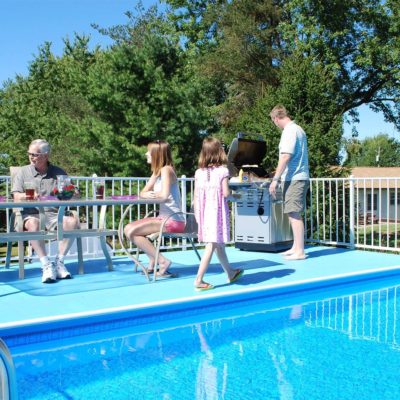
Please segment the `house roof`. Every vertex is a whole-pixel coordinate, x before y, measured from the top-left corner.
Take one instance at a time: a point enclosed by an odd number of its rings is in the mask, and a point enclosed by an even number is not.
[[[400,167],[355,167],[349,170],[349,176],[352,176],[357,179],[355,185],[359,188],[371,188],[378,189],[380,186],[382,189],[391,188],[400,188]],[[382,178],[381,180],[371,178]]]
[[[350,170],[350,174],[355,178],[400,178],[400,167],[354,167]]]

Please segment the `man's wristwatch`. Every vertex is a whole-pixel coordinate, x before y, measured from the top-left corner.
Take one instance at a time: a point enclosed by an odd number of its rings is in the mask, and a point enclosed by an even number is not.
[[[274,176],[273,181],[279,182],[280,180],[280,178],[276,177],[275,178]]]

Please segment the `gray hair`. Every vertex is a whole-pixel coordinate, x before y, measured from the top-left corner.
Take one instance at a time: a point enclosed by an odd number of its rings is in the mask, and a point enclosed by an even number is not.
[[[42,139],[35,139],[37,140],[33,140],[30,144],[30,146],[37,145],[39,146],[40,151],[43,155],[43,153],[49,154],[51,150],[51,146],[50,145],[46,140]]]

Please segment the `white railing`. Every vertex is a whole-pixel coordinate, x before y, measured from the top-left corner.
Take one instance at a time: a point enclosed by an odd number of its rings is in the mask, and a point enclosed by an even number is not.
[[[311,180],[310,190],[305,217],[306,239],[307,243],[314,243],[365,249],[392,251],[400,251],[399,235],[400,223],[399,205],[400,201],[400,178],[350,178],[317,178]]]
[[[108,177],[104,178],[105,183],[105,192],[107,196],[120,195],[127,195],[138,194],[148,180],[148,178],[134,177]],[[194,179],[183,176],[178,179],[180,186],[182,197],[182,210],[189,210],[193,199]],[[98,212],[97,207],[87,207],[77,207],[77,209],[82,227],[88,227],[95,228],[98,224]],[[73,182],[79,189],[82,196],[93,197],[95,194],[94,177],[71,176]],[[103,257],[100,245],[96,239],[90,238],[83,238],[84,257],[89,258]],[[125,208],[124,206],[111,206],[107,211],[107,228],[117,230],[120,220]],[[128,216],[129,221],[141,218],[156,206],[150,205],[138,205],[133,207]],[[162,245],[162,249],[184,249],[189,248],[185,239],[168,239]],[[10,176],[0,176],[1,194],[10,197],[11,191]],[[108,241],[110,248],[110,254],[115,255],[122,254],[117,236],[111,236]],[[10,210],[6,210],[0,217],[0,228],[10,230],[9,221]],[[49,245],[48,250],[50,256],[54,256],[57,250],[55,243]],[[76,248],[74,244],[69,253],[69,257],[73,258],[77,256]],[[129,242],[127,249],[133,252],[137,250]],[[5,261],[3,256],[0,261]]]
[[[307,207],[304,217],[307,243],[399,252],[400,248],[400,239],[399,235],[400,223],[400,178],[350,178],[317,178],[311,179],[310,191],[308,196]],[[125,195],[138,194],[149,178],[138,177],[106,177],[105,182],[106,195]],[[179,180],[182,196],[182,210],[188,210],[193,200],[194,179],[182,176]],[[74,176],[73,180],[80,190],[83,196],[94,196],[94,178]],[[79,207],[78,212],[83,226],[86,224],[94,228],[97,223],[97,208]],[[113,229],[117,229],[120,217],[124,210],[124,206],[118,207],[113,206],[108,210],[107,227]],[[85,257],[94,258],[102,255],[100,248],[93,239],[84,239],[84,251]],[[129,220],[139,219],[155,206],[139,205],[134,207],[129,215]],[[186,242],[181,240],[169,240],[163,244],[162,249],[188,249]],[[0,176],[0,194],[10,196],[10,176]],[[109,239],[111,255],[121,254],[118,239],[115,235]],[[0,215],[0,227],[8,229],[9,218],[8,211]],[[76,257],[74,246],[70,253],[71,257]],[[136,250],[129,244],[131,252]],[[57,250],[50,249],[50,255]],[[236,228],[233,219],[232,229]]]

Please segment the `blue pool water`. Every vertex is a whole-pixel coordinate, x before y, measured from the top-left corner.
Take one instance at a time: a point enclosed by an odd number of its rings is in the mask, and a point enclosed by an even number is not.
[[[177,399],[181,400],[204,399],[252,399],[336,399],[394,399],[400,396],[399,373],[400,369],[400,321],[396,311],[400,308],[400,278],[390,280],[366,282],[357,287],[351,286],[325,289],[296,295],[296,300],[289,296],[285,299],[269,300],[206,315],[187,317],[167,323],[139,326],[68,339],[10,348],[16,365],[20,400],[105,399]]]

